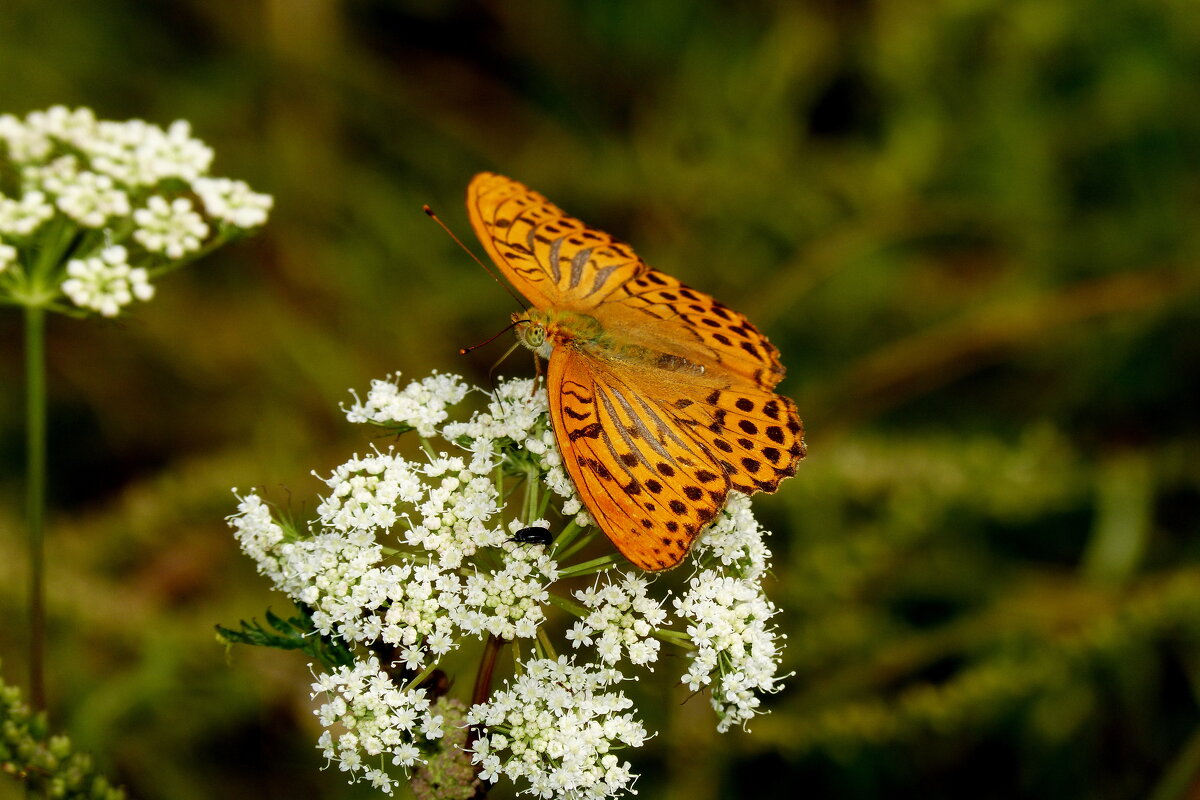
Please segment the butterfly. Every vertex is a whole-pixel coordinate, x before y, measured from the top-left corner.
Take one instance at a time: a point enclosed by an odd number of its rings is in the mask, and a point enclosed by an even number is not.
[[[793,476],[806,451],[801,421],[793,401],[772,391],[785,374],[776,349],[744,316],[644,263],[628,245],[567,215],[543,196],[514,180],[494,173],[479,173],[467,187],[467,209],[473,228],[497,267],[534,308],[512,315],[520,342],[547,360],[546,381],[552,427],[566,470],[595,523],[630,562],[646,571],[659,571],[678,566],[705,525],[720,513],[730,492],[774,492],[783,478]]]

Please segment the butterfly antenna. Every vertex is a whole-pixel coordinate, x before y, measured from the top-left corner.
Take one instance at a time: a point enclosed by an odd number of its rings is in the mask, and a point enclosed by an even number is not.
[[[424,213],[432,219],[478,264],[500,285],[512,296],[523,309],[528,310],[528,305],[504,282],[456,236],[453,232],[435,213],[427,203],[423,208]]]
[[[460,348],[459,355],[465,355],[496,340],[500,336],[525,320],[517,320],[483,341],[471,346]],[[505,355],[501,357],[501,361],[509,355],[521,342],[517,342]]]

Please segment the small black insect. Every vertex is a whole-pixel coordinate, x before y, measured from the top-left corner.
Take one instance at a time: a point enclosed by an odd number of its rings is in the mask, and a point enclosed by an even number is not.
[[[553,535],[549,529],[538,527],[529,527],[516,531],[509,540],[523,544],[535,544],[547,546],[553,543]]]

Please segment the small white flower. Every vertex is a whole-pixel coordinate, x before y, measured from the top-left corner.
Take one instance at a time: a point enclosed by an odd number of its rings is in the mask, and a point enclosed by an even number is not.
[[[25,192],[19,199],[10,198],[0,193],[0,234],[23,237],[31,234],[54,215],[54,207],[49,203],[45,194],[40,191]]]
[[[145,208],[137,209],[132,216],[139,227],[133,234],[135,240],[151,252],[163,253],[172,259],[179,259],[188,253],[199,249],[202,241],[208,234],[209,230],[202,217],[193,211],[191,201],[185,198],[177,198],[169,202],[165,198],[156,195],[150,197]]]
[[[627,711],[634,705],[625,695],[611,687],[622,678],[614,670],[575,665],[563,656],[556,660],[542,659],[526,662],[526,672],[468,712],[468,721],[487,729],[472,742],[473,761],[484,765],[480,778],[494,783],[502,775],[528,784],[527,792],[544,797],[582,798],[600,800],[630,789],[634,778],[628,763],[622,763],[610,752],[621,747],[640,747],[647,735],[643,726]],[[511,757],[506,761],[499,756],[507,752]]]
[[[390,676],[382,670],[377,659],[372,657],[321,676],[312,684],[313,698],[322,697],[325,701],[314,713],[324,727],[340,726],[345,732],[335,739],[328,729],[318,738],[318,746],[326,757],[353,776],[363,767],[365,755],[375,764],[381,754],[391,755],[390,763],[406,770],[423,761],[415,742],[441,737],[440,716],[432,706],[426,693],[418,689],[396,689]],[[362,777],[388,794],[392,793],[394,777],[377,767],[366,768]]]
[[[697,649],[691,656],[692,662],[682,680],[694,690],[704,685],[712,685],[712,704],[719,717],[718,730],[723,732],[736,724],[744,725],[758,712],[759,698],[755,692],[773,692],[778,690],[780,653],[775,630],[768,622],[777,612],[756,582],[725,576],[714,570],[703,570],[690,579],[688,593],[673,600],[679,616],[694,621],[688,630]]]
[[[153,297],[154,287],[149,283],[146,271],[140,268],[131,268],[127,262],[127,252],[124,247],[115,246],[104,249],[100,255],[81,259],[72,259],[67,266],[68,279],[62,285],[63,292],[79,307],[94,310],[105,316],[115,316],[121,308],[136,299],[145,301]]]
[[[467,393],[467,386],[459,376],[435,373],[429,377],[409,384],[401,390],[398,381],[399,375],[391,376],[386,380],[373,380],[366,401],[360,401],[356,394],[354,404],[348,409],[343,408],[349,421],[357,423],[368,422],[385,425],[390,424],[410,425],[423,437],[434,436],[437,426],[448,419],[447,408],[461,402]]]
[[[273,198],[269,195],[253,192],[245,182],[226,178],[202,178],[193,181],[192,188],[201,199],[208,214],[231,225],[246,229],[263,225],[273,205]]]
[[[130,213],[130,206],[127,194],[120,189],[116,188],[113,179],[109,176],[86,171],[72,177],[71,182],[63,182],[57,190],[58,194],[56,204],[61,211],[84,227],[101,228],[110,218],[125,216]]]
[[[18,255],[17,249],[10,245],[0,242],[0,273],[3,273],[11,264],[16,263]]]

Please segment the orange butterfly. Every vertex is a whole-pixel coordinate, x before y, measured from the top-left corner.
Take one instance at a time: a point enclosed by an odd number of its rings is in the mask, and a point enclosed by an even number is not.
[[[467,208],[474,229],[498,268],[536,308],[513,315],[521,342],[548,360],[547,380],[551,420],[567,472],[595,522],[626,558],[643,570],[656,571],[678,566],[702,528],[721,511],[731,488],[745,493],[774,492],[782,478],[792,476],[805,453],[802,426],[794,402],[771,391],[784,375],[776,348],[742,315],[642,262],[626,244],[565,214],[542,195],[509,178],[490,173],[476,174],[467,190]]]

